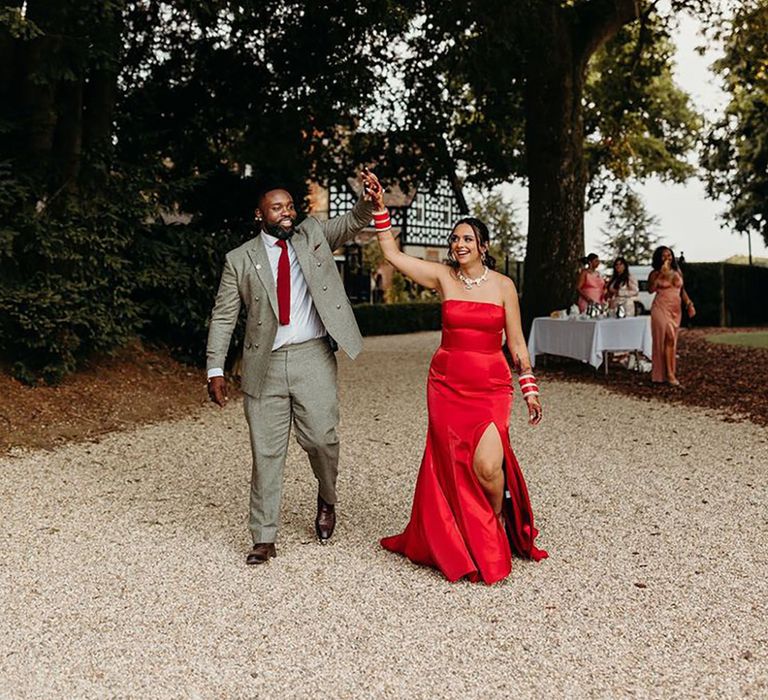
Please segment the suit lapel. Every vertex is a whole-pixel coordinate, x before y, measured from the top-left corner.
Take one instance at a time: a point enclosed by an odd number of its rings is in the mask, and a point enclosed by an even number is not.
[[[255,237],[254,243],[248,250],[248,254],[254,267],[255,271],[264,287],[276,318],[279,317],[275,283],[265,245],[261,235]]]
[[[305,280],[309,283],[311,272],[311,263],[308,244],[308,237],[300,231],[293,235],[291,240],[297,260],[304,276]]]

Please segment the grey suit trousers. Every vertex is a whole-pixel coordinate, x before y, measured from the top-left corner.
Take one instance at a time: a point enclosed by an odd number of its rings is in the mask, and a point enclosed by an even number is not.
[[[339,419],[337,388],[337,362],[327,339],[323,338],[283,347],[273,351],[269,357],[269,365],[259,397],[245,395],[244,402],[245,415],[249,425],[253,462],[250,498],[249,525],[254,543],[274,542],[278,531],[285,461],[292,422],[295,428],[298,443],[306,452],[319,486],[319,494],[329,504],[336,504],[336,480],[338,471],[339,445],[337,430]]]

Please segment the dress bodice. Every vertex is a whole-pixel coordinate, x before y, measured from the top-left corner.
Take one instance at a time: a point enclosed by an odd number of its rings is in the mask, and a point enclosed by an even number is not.
[[[587,271],[580,291],[589,298],[595,301],[600,301],[605,290],[605,281],[599,273]]]
[[[675,272],[674,276],[671,282],[664,280],[656,280],[656,298],[663,298],[674,299],[680,296],[680,290],[683,285],[683,281],[682,276],[679,272]]]
[[[500,352],[502,343],[502,335],[505,325],[505,312],[503,307],[494,303],[452,299],[442,302],[442,333],[441,348],[452,350],[463,350],[479,352]]]

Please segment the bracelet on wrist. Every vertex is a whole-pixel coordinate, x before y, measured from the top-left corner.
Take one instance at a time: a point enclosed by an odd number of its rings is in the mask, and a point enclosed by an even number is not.
[[[534,375],[530,372],[527,372],[520,375],[518,379],[519,384],[523,398],[526,399],[541,395]]]
[[[381,212],[374,212],[372,216],[374,224],[377,234],[383,233],[391,230],[391,221],[389,212],[386,209]]]

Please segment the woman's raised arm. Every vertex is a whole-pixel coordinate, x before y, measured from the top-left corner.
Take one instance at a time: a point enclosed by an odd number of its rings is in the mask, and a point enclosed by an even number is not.
[[[363,179],[366,195],[370,197],[374,205],[374,211],[373,216],[379,244],[386,260],[414,282],[426,288],[442,290],[441,281],[448,272],[446,267],[442,264],[418,259],[401,251],[392,232],[389,213],[384,204],[383,197],[383,188],[374,174],[366,169],[363,172]]]

